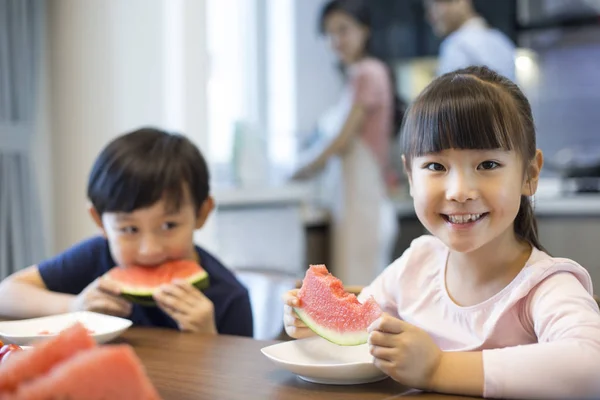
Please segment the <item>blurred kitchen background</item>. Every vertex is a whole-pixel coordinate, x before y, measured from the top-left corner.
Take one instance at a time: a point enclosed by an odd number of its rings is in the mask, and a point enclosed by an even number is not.
[[[317,20],[322,0],[0,0],[0,25],[16,27],[15,15],[28,15],[35,28],[25,41],[11,43],[15,37],[0,37],[0,75],[8,67],[21,85],[30,85],[23,115],[7,108],[9,103],[0,93],[0,195],[0,263],[3,275],[52,255],[97,232],[86,212],[85,186],[91,163],[99,151],[112,137],[146,124],[184,133],[197,143],[210,161],[217,210],[196,240],[214,253],[248,285],[253,300],[257,338],[274,337],[280,330],[281,293],[301,279],[309,263],[330,263],[329,211],[320,200],[324,195],[314,183],[292,183],[287,179],[297,162],[299,143],[313,132],[320,113],[338,99],[343,84],[326,40],[317,34]],[[589,0],[475,0],[476,10],[517,44],[516,77],[532,103],[538,130],[538,146],[544,151],[547,163],[535,202],[542,242],[551,253],[575,259],[590,271],[596,287],[600,287],[600,263],[597,251],[600,231],[600,1]],[[408,102],[435,76],[439,43],[425,18],[422,0],[370,0],[373,12],[373,40],[379,52],[396,69],[398,92]],[[405,188],[394,198],[399,233],[393,259],[401,254],[413,238],[423,233]],[[7,45],[23,57],[21,65],[8,59]],[[37,79],[28,82],[17,65],[26,66]],[[9,90],[11,83],[0,79],[0,92]]]

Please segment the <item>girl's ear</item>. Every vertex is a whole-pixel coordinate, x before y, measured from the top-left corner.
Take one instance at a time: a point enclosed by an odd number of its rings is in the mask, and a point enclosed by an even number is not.
[[[534,157],[527,167],[526,171],[526,175],[523,186],[522,190],[522,194],[526,196],[532,196],[536,193],[538,185],[540,175],[543,164],[543,155],[542,151],[538,149]]]

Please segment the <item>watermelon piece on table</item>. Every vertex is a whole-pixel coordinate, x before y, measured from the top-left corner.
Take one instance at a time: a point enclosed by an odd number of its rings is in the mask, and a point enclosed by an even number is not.
[[[367,328],[374,321],[381,316],[382,310],[372,297],[368,298],[362,305],[355,295],[345,291],[341,281],[329,273],[325,265],[311,265],[307,271],[300,290],[297,295],[299,306],[294,308],[295,312],[304,323],[318,335],[333,343],[340,345],[359,345],[367,342],[368,338]]]
[[[148,378],[137,356],[129,345],[105,345],[77,354],[68,360],[58,365],[47,374],[21,385],[13,396],[8,396],[6,400],[46,400],[51,399],[120,400],[160,400],[160,396]]]
[[[197,263],[191,260],[178,260],[168,262],[156,267],[134,266],[121,267],[119,266],[113,268],[106,273],[105,277],[118,283],[121,288],[121,295],[129,301],[146,306],[156,306],[153,295],[162,285],[171,283],[174,280],[180,279],[185,280],[193,285],[199,290],[205,290],[209,285],[209,277],[207,272]]]
[[[92,348],[96,345],[94,339],[88,335],[87,331],[83,325],[78,323],[66,329],[57,336],[50,338],[36,344],[33,349],[16,353],[0,365],[0,393],[9,392],[14,391],[20,383],[30,380],[51,370],[55,365],[68,359],[78,353]]]

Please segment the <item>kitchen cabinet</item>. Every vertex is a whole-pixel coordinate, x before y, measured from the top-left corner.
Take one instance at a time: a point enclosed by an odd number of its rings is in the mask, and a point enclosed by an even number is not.
[[[562,216],[559,215],[555,216],[546,216],[538,217],[538,227],[540,242],[552,256],[569,258],[577,262],[589,271],[591,276],[595,290],[600,295],[600,258],[598,254],[598,242],[600,238],[600,215]]]

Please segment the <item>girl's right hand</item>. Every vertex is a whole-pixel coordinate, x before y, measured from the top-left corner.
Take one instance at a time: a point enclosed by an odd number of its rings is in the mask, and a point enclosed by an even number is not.
[[[121,317],[128,317],[132,311],[132,304],[120,296],[120,289],[116,283],[101,277],[91,283],[78,295],[74,298],[70,305],[70,311],[91,311]]]
[[[294,289],[287,292],[283,295],[284,307],[284,311],[283,320],[285,331],[289,336],[296,339],[300,339],[313,336],[316,334],[304,324],[298,317],[293,308],[299,306],[299,301],[297,297],[298,289]]]

